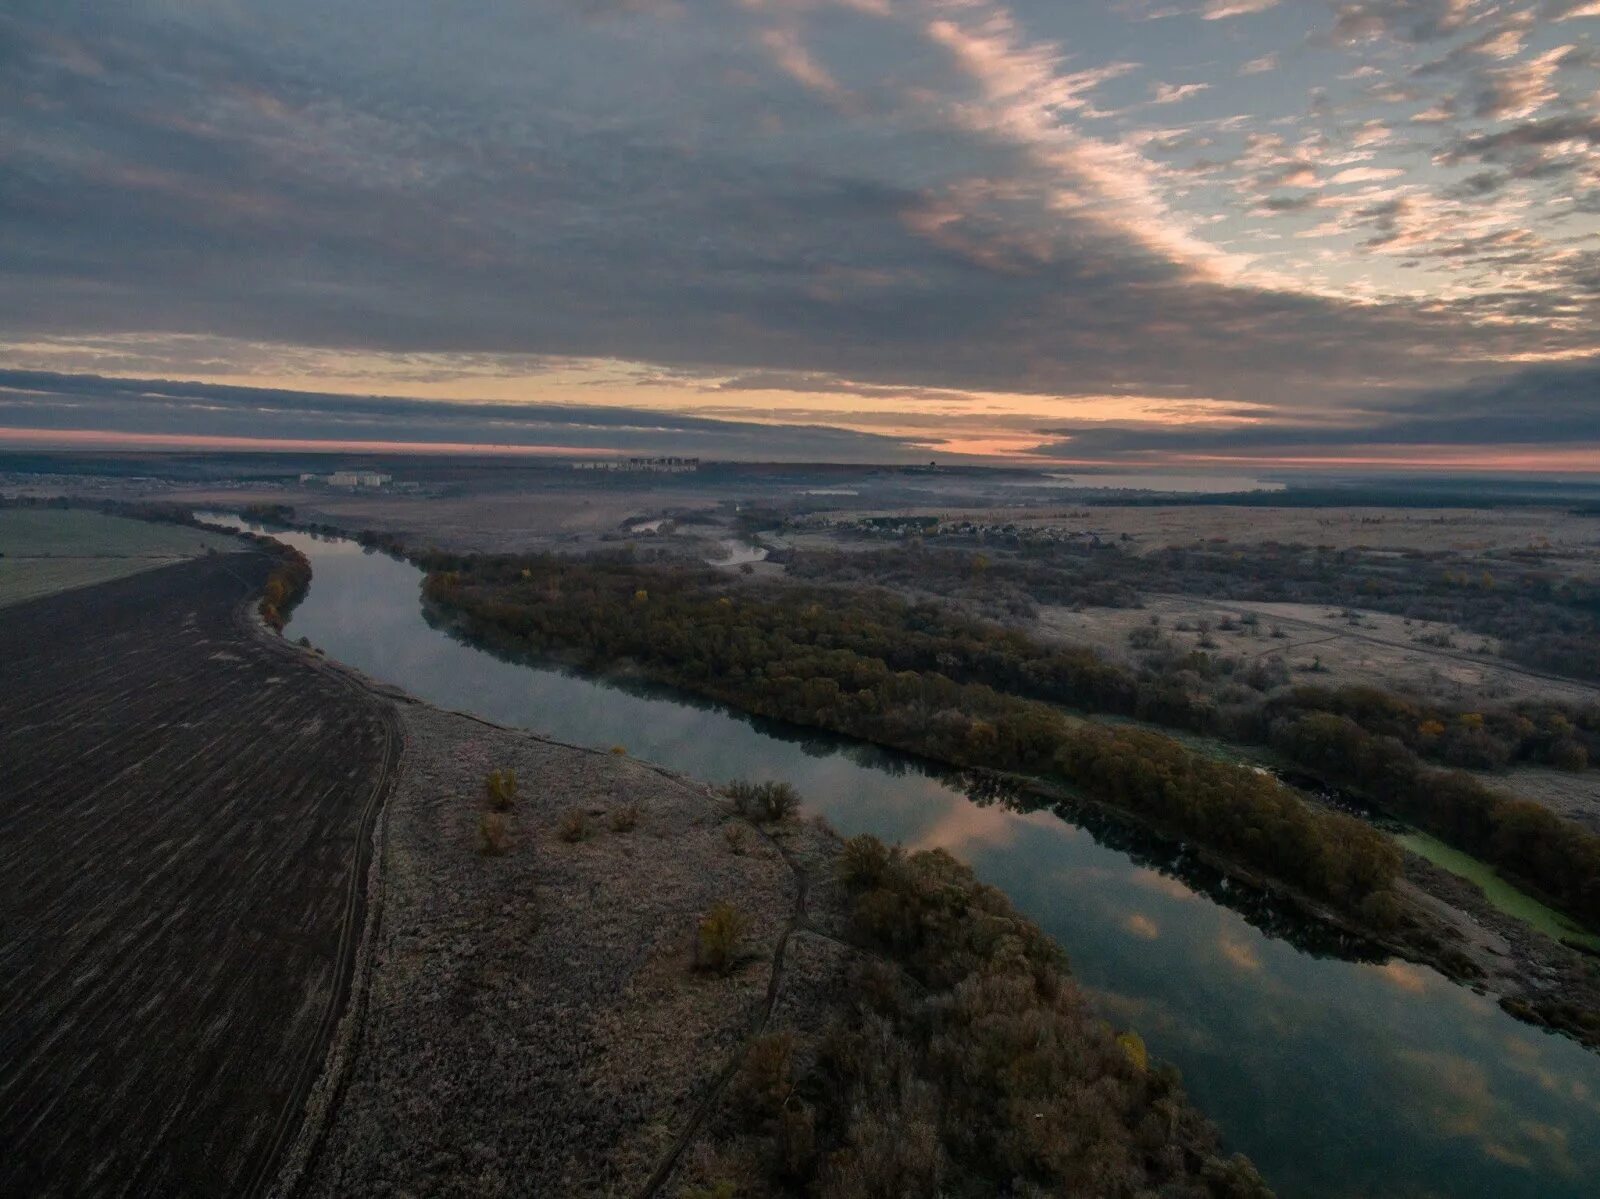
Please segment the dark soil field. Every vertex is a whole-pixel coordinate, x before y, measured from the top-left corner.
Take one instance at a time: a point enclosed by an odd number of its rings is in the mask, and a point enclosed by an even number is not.
[[[254,632],[243,612],[273,566],[269,556],[253,551],[206,557],[7,609],[0,621],[0,1151],[0,1195],[250,1195],[264,1192],[293,1136],[347,999],[365,918],[372,831],[393,774],[399,743],[388,706],[303,652]]]

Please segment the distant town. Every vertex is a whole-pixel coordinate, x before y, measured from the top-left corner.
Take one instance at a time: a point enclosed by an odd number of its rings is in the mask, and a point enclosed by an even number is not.
[[[347,488],[380,488],[393,482],[393,475],[384,473],[359,471],[337,471],[329,474],[303,473],[299,474],[299,483],[305,484]]]
[[[700,458],[670,457],[631,457],[624,459],[581,460],[571,464],[574,470],[662,473],[689,473],[699,471]]]

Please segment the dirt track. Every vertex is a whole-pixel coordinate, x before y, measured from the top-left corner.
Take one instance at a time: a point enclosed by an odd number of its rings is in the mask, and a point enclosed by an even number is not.
[[[660,1188],[746,1040],[776,1004],[785,1018],[797,1003],[812,1021],[825,1018],[841,947],[834,941],[783,954],[802,903],[798,877],[787,858],[834,842],[812,826],[792,824],[765,834],[733,818],[705,786],[630,758],[573,747],[411,703],[399,712],[407,751],[386,819],[383,915],[375,941],[367,1011],[344,1089],[302,1192],[311,1199],[381,1196],[639,1196]],[[725,898],[748,916],[740,967],[724,979],[692,969],[690,944],[699,916]],[[476,845],[485,773],[514,767],[521,783],[509,853],[482,857]],[[564,813],[588,812],[588,835],[570,843],[556,831]],[[614,808],[637,803],[638,825],[621,832],[607,823]],[[729,823],[746,833],[738,853],[726,841]]]
[[[252,552],[213,556],[6,609],[0,628],[0,1077],[0,1195],[250,1195],[263,1191],[295,1130],[347,997],[356,947],[364,925],[372,827],[390,783],[399,743],[388,707],[300,651],[253,634],[239,613],[271,568],[266,555]]]

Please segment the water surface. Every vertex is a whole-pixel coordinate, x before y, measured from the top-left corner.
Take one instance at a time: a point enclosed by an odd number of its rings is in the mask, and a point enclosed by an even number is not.
[[[1243,897],[1256,925],[1230,905],[1227,881],[1195,882],[1199,875],[1096,825],[971,801],[951,779],[919,763],[871,747],[752,720],[705,704],[503,661],[430,627],[422,617],[417,569],[351,543],[273,532],[306,553],[315,568],[311,589],[285,630],[368,674],[437,704],[589,746],[623,745],[637,755],[709,780],[787,778],[844,833],[866,831],[913,846],[946,846],[1000,888],[1068,950],[1075,974],[1110,1021],[1139,1028],[1154,1052],[1178,1064],[1194,1099],[1221,1125],[1230,1146],[1250,1153],[1283,1197],[1457,1196],[1490,1199],[1593,1197],[1600,1174],[1600,1055],[1514,1020],[1486,999],[1423,967],[1315,955],[1261,928],[1284,928]]]

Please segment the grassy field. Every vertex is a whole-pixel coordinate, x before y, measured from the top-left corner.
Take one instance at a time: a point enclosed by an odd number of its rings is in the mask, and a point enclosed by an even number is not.
[[[1478,885],[1494,907],[1525,922],[1552,939],[1580,945],[1600,953],[1600,938],[1588,933],[1568,917],[1551,909],[1504,880],[1488,865],[1422,832],[1413,831],[1397,837],[1400,844],[1435,864]]]
[[[153,523],[80,510],[0,509],[0,606],[114,579],[210,552],[231,552],[241,547],[233,538],[175,525]]]
[[[1399,693],[1469,707],[1548,699],[1581,705],[1596,702],[1596,689],[1580,681],[1553,678],[1498,656],[1499,641],[1443,622],[1411,621],[1396,615],[1363,609],[1352,619],[1341,605],[1220,600],[1200,596],[1145,594],[1141,608],[1040,606],[1032,631],[1048,639],[1091,646],[1114,661],[1133,662],[1138,656],[1128,650],[1129,633],[1159,616],[1163,635],[1185,650],[1202,649],[1201,640],[1209,635],[1217,652],[1250,660],[1279,654],[1291,669],[1294,681],[1328,686],[1377,685]],[[1254,627],[1237,624],[1249,612],[1260,622]],[[1427,637],[1450,640],[1447,646],[1428,644]],[[1274,628],[1283,631],[1281,639],[1270,635]]]

